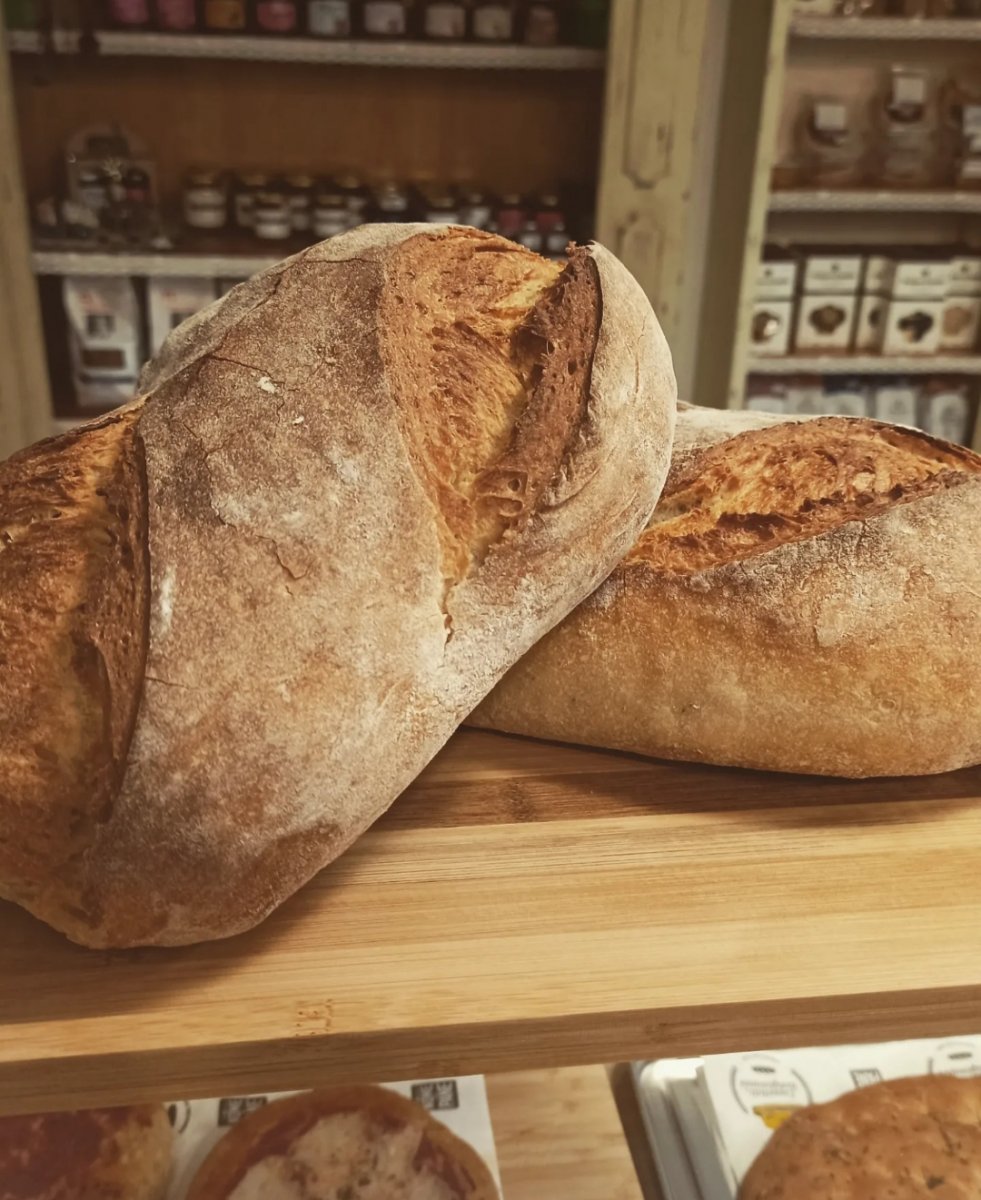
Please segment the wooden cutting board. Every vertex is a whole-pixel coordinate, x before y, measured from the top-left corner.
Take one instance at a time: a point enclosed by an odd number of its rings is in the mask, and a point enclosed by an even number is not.
[[[252,933],[227,941],[180,949],[106,953],[79,949],[12,906],[0,905],[0,1111],[13,1111],[473,1071],[498,1071],[649,1056],[981,1030],[981,769],[920,780],[846,782],[676,765],[464,731],[355,848]]]

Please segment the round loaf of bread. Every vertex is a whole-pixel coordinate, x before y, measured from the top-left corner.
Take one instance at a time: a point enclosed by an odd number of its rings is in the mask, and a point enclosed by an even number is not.
[[[498,1192],[488,1167],[475,1150],[415,1102],[382,1087],[361,1086],[310,1092],[276,1101],[244,1117],[214,1148],[193,1179],[186,1200],[374,1200],[498,1200]]]
[[[454,226],[369,226],[311,248],[243,284],[175,332],[143,376],[144,395],[101,421],[19,453],[0,468],[0,891],[81,943],[97,946],[185,943],[232,934],[252,926],[343,850],[395,799],[511,664],[601,581],[644,528],[667,472],[676,401],[669,353],[650,306],[629,272],[599,246],[575,249],[563,268],[501,238]]]
[[[0,1118],[0,1197],[4,1200],[164,1200],[172,1167],[173,1133],[164,1107],[154,1105]]]
[[[793,1114],[775,1133],[750,1168],[739,1190],[739,1200],[976,1200],[981,1194],[981,1080],[937,1075],[884,1082],[846,1094],[831,1102],[807,1107]]]
[[[479,708],[471,723],[512,732],[632,751],[659,757],[772,770],[860,777],[938,773],[981,761],[981,456],[916,431],[857,418],[831,417],[801,421],[682,407],[671,472],[651,523],[618,569],[567,621],[536,645]]]

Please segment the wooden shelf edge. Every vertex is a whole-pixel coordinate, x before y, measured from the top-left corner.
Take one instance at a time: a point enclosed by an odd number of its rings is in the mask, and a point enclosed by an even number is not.
[[[821,356],[796,355],[783,357],[751,357],[747,364],[747,374],[781,375],[798,373],[844,375],[962,374],[981,375],[981,356],[975,355],[956,356],[952,355],[912,357],[846,356]]]
[[[911,191],[876,189],[834,190],[803,189],[774,191],[769,196],[769,212],[774,213],[815,212],[873,212],[963,214],[981,213],[981,191],[933,190]]]
[[[899,41],[968,41],[981,40],[981,20],[970,19],[916,18],[856,18],[802,16],[793,18],[790,28],[791,36],[800,39],[814,40]]]

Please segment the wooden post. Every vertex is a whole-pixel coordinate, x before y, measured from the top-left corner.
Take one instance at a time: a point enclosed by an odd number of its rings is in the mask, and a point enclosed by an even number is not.
[[[672,348],[681,391],[688,392],[694,361],[702,258],[698,246],[700,203],[706,204],[711,185],[711,154],[704,151],[712,143],[717,72],[711,71],[712,49],[723,39],[727,0],[616,0],[612,9],[597,220],[598,238],[623,260],[651,298]]]
[[[30,259],[30,230],[20,166],[20,155],[5,32],[0,22],[0,458],[52,431],[51,405],[37,290]]]

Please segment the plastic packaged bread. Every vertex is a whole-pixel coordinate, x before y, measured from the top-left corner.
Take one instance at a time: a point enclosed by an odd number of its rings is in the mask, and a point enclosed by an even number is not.
[[[176,330],[144,374],[138,399],[109,416],[0,463],[0,892],[80,942],[94,946],[185,943],[234,934],[255,924],[352,842],[400,793],[512,663],[595,587],[629,548],[651,513],[668,467],[676,401],[669,351],[647,300],[629,273],[602,247],[577,248],[564,268],[500,238],[455,227],[389,225],[363,228],[306,250],[244,284]]]
[[[218,1142],[193,1179],[186,1200],[375,1200],[498,1200],[499,1193],[489,1169],[475,1150],[415,1102],[379,1086],[356,1086],[309,1092],[273,1102],[243,1118]]]
[[[579,609],[517,664],[470,719],[472,724],[541,737],[628,750],[659,757],[774,770],[862,777],[937,773],[981,762],[981,456],[912,430],[857,418],[822,418],[802,421],[681,406],[670,475],[650,525],[618,569]]]
[[[888,1081],[850,1092],[833,1101],[797,1110],[775,1133],[749,1169],[739,1190],[739,1200],[975,1200],[981,1195],[981,1083],[979,1079],[935,1075]]]

